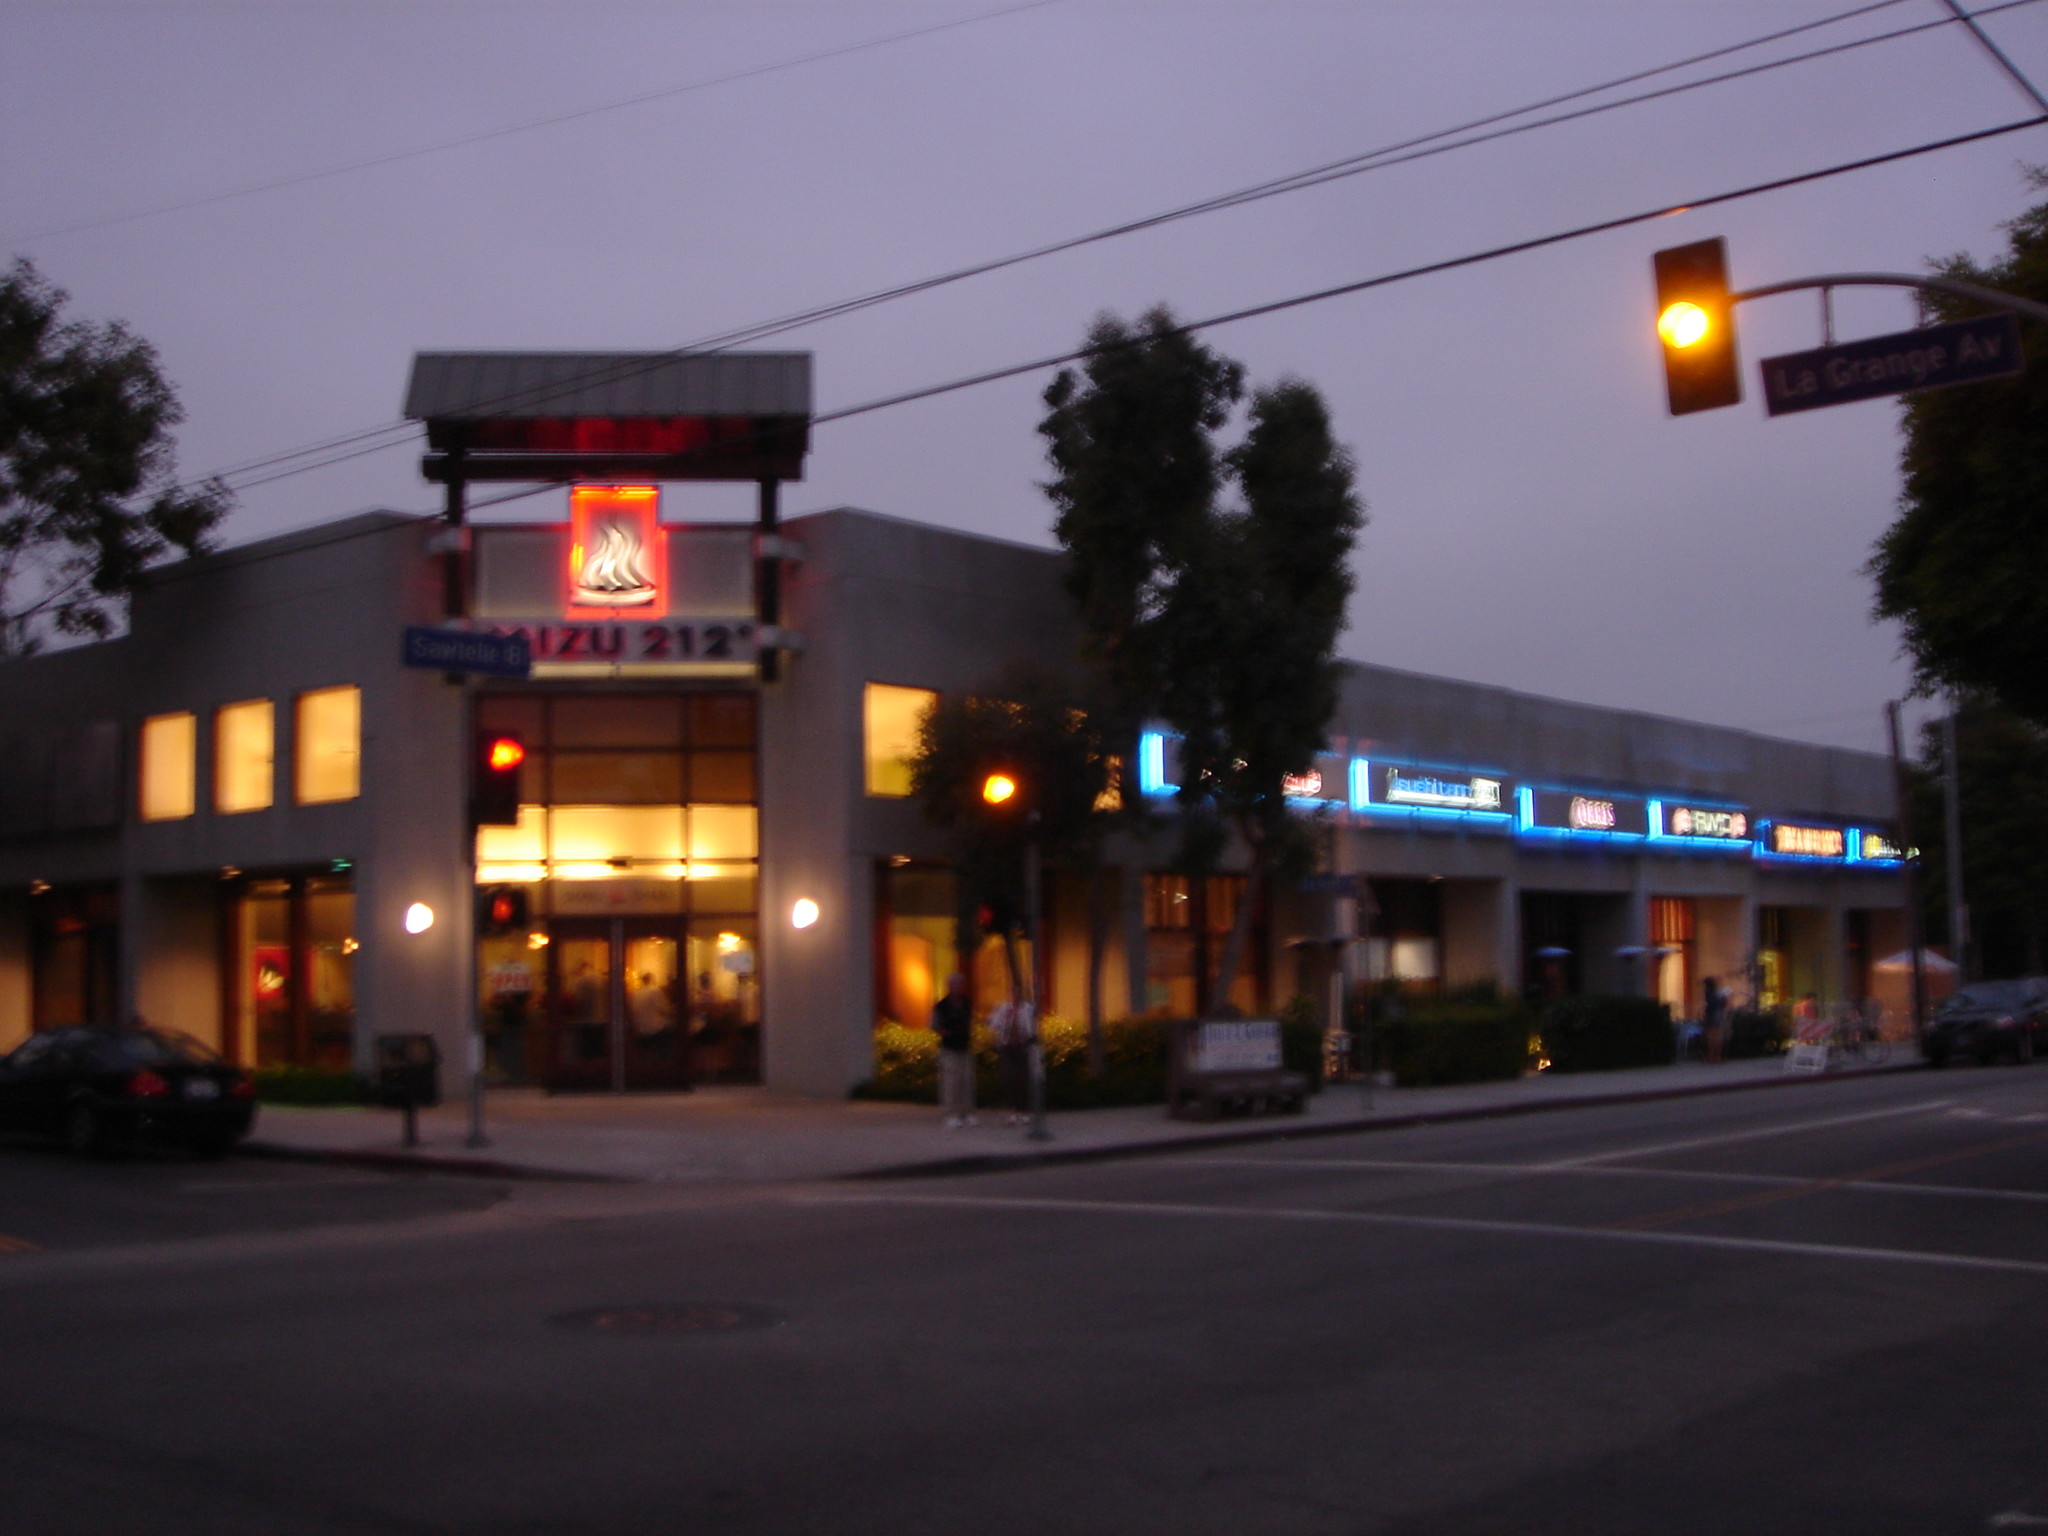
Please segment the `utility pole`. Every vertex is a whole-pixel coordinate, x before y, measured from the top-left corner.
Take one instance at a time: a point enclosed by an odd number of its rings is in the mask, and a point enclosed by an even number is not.
[[[1944,805],[1944,827],[1950,920],[1951,947],[1960,983],[1972,980],[1967,904],[1965,898],[1957,738],[1957,700],[1951,695],[1951,710],[1942,721]]]
[[[1917,856],[1912,823],[1910,787],[1903,759],[1900,702],[1889,701],[1886,708],[1889,740],[1894,775],[1897,829],[1902,851],[1906,852],[1905,873],[1906,926],[1911,966],[1911,1008],[1915,1039],[1921,1039],[1925,1027],[1926,997],[1920,893],[1920,862]]]

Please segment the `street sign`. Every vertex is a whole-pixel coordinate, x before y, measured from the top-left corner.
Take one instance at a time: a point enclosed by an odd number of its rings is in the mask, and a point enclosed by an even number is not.
[[[529,677],[532,663],[531,644],[525,636],[408,626],[404,629],[403,660],[405,666],[447,672],[462,672],[521,679]]]
[[[2003,313],[1766,359],[1761,364],[1767,411],[1772,416],[1884,396],[2020,373],[2023,363],[2017,317]]]

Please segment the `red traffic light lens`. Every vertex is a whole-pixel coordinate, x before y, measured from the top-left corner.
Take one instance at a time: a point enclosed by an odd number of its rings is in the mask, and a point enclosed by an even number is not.
[[[503,772],[520,767],[526,754],[522,743],[515,738],[501,737],[492,740],[487,751],[487,764],[495,772]]]

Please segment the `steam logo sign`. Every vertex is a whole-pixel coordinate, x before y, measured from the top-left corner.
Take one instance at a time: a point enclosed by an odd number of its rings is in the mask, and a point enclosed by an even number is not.
[[[658,520],[658,491],[657,487],[578,486],[571,491],[571,520],[566,613],[571,618],[609,618],[659,615],[666,612],[664,543]]]

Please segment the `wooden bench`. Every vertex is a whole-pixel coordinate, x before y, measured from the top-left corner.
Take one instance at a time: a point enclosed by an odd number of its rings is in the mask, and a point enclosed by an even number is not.
[[[1285,1069],[1282,1060],[1280,1027],[1277,1019],[1193,1020],[1175,1023],[1169,1061],[1168,1114],[1181,1118],[1216,1118],[1225,1114],[1250,1114],[1268,1111],[1296,1113],[1304,1107],[1310,1084],[1306,1075]]]

